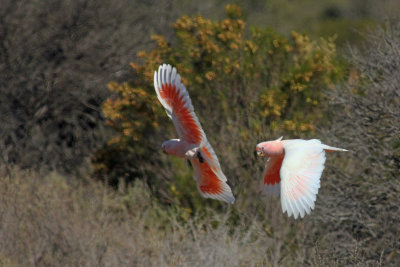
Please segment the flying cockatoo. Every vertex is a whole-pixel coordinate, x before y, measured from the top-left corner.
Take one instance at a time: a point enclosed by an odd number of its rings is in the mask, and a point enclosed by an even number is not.
[[[187,90],[181,80],[181,78],[177,71],[169,65],[163,64],[159,68],[154,74],[154,84],[158,99],[164,107],[169,118],[171,118],[178,133],[179,139],[173,139],[166,141],[162,144],[162,149],[164,153],[190,160],[194,170],[194,179],[197,183],[198,190],[203,197],[215,199],[231,203],[233,203],[235,199],[229,186],[226,178],[222,171],[216,154],[208,141],[204,132],[196,115]]]
[[[283,212],[287,212],[289,217],[293,215],[296,220],[299,215],[303,218],[305,214],[309,214],[313,208],[320,185],[320,178],[324,168],[325,158],[325,151],[347,151],[347,150],[330,146],[323,144],[318,139],[306,140],[299,139],[287,140],[282,140],[282,137],[276,140],[264,142],[257,144],[256,151],[258,155],[268,157],[263,176],[263,190],[270,194],[281,195],[281,203]]]

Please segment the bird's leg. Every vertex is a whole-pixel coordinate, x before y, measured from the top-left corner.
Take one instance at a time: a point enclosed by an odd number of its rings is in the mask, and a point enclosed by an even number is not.
[[[200,163],[203,163],[204,161],[204,160],[200,152],[200,150],[198,150],[196,154],[197,158],[198,158]]]
[[[192,165],[189,159],[186,159],[186,162],[189,167],[192,167]]]

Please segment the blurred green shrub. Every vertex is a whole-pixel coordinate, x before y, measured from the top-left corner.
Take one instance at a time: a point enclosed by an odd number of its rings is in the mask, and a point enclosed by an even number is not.
[[[265,137],[266,133],[273,134],[288,133],[293,135],[314,132],[315,125],[322,117],[321,103],[323,99],[322,92],[332,86],[342,75],[342,64],[337,60],[334,39],[310,40],[307,35],[294,32],[287,38],[270,29],[251,28],[247,30],[240,8],[234,5],[226,5],[226,18],[220,21],[212,21],[201,16],[193,17],[183,16],[173,25],[176,38],[170,43],[163,36],[157,35],[152,37],[156,44],[155,48],[149,51],[140,52],[139,56],[144,64],[130,63],[136,78],[130,83],[110,83],[108,88],[115,93],[115,97],[107,100],[104,105],[103,110],[112,128],[116,130],[116,135],[102,150],[98,151],[94,160],[94,168],[115,184],[122,178],[128,181],[138,178],[148,177],[151,184],[169,180],[168,186],[158,186],[158,188],[169,188],[162,194],[174,202],[185,203],[194,208],[199,197],[189,168],[185,168],[182,160],[177,160],[160,155],[160,146],[163,141],[177,136],[172,124],[167,117],[157,99],[153,86],[154,71],[163,63],[168,63],[176,67],[188,89],[198,115],[204,128],[222,161],[232,161],[230,165],[235,171],[228,169],[228,177],[243,177],[240,168],[251,166],[253,160],[247,149],[255,146],[255,138]],[[230,179],[234,184],[236,178]]]

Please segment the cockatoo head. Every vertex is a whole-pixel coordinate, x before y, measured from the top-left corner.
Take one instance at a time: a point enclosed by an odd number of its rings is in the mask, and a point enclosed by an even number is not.
[[[177,139],[173,139],[163,142],[162,147],[162,149],[163,153],[168,154],[175,155],[179,144],[179,140]]]
[[[276,140],[264,142],[257,144],[256,149],[256,150],[258,156],[263,156],[268,157],[281,155],[283,152],[282,136]]]

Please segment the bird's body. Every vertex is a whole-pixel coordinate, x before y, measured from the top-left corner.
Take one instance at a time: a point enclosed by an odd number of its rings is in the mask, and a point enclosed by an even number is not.
[[[265,167],[263,185],[265,191],[274,194],[281,194],[281,203],[283,212],[287,211],[289,218],[292,214],[296,218],[300,215],[302,218],[306,214],[310,213],[313,208],[320,185],[320,178],[324,169],[325,157],[325,151],[347,151],[347,150],[322,144],[319,140],[315,139],[309,140],[296,139],[290,140],[283,140],[280,138],[276,140],[259,143],[256,147],[256,151],[259,156],[265,156],[269,158]]]
[[[213,149],[208,141],[204,132],[196,115],[188,93],[177,71],[169,65],[164,64],[159,67],[158,72],[156,71],[154,75],[154,84],[158,99],[165,109],[167,114],[172,120],[180,138],[166,141],[162,144],[162,149],[165,153],[190,160],[194,170],[194,178],[197,182],[198,188],[202,196],[215,199],[221,200],[229,203],[233,203],[235,199],[229,186],[226,182],[227,180],[221,169],[218,159]]]
[[[165,141],[162,145],[162,150],[167,154],[177,156],[183,158],[190,159],[188,160],[193,159],[196,153],[199,149],[199,147],[197,144],[193,144],[179,139],[170,139],[172,140]]]

